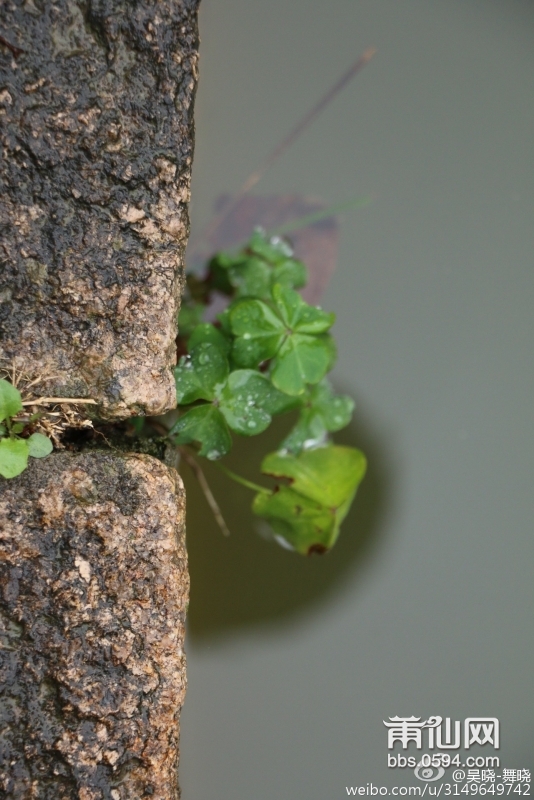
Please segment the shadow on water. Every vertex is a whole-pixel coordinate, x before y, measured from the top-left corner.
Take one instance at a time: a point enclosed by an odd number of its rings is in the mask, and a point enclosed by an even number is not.
[[[331,552],[323,556],[304,557],[287,551],[258,535],[259,522],[250,509],[253,494],[229,479],[210,463],[204,469],[231,532],[229,539],[223,537],[212,516],[196,482],[185,465],[183,471],[187,494],[187,535],[191,577],[191,600],[189,612],[189,637],[199,645],[233,632],[276,626],[293,621],[296,615],[308,612],[319,602],[323,603],[349,580],[357,580],[357,573],[365,568],[383,533],[385,520],[392,508],[394,491],[390,452],[385,443],[387,432],[377,432],[377,426],[358,409],[353,424],[336,436],[336,443],[360,447],[368,457],[368,471],[349,513],[342,526],[340,538]],[[225,463],[231,469],[264,484],[258,469],[262,456],[275,449],[292,424],[290,417],[275,421],[264,434],[246,441],[239,440]]]

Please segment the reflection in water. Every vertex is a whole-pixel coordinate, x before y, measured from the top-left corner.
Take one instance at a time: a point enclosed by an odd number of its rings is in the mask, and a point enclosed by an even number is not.
[[[262,523],[250,510],[253,494],[230,480],[212,464],[207,465],[206,474],[232,534],[230,538],[224,538],[210,514],[199,488],[188,469],[184,467],[183,472],[187,493],[187,533],[191,578],[191,602],[189,612],[189,634],[196,645],[233,630],[284,623],[331,595],[349,578],[355,579],[356,572],[370,556],[383,528],[383,523],[392,506],[393,479],[383,435],[377,435],[377,427],[357,409],[354,423],[335,437],[337,443],[362,448],[368,459],[368,471],[349,513],[342,526],[340,538],[330,553],[324,556],[303,557],[285,550],[258,535]],[[275,449],[295,420],[289,416],[275,421],[263,435],[246,440],[238,439],[230,456],[225,461],[229,468],[261,483],[266,481],[259,475],[258,466],[264,454]],[[248,464],[254,466],[254,474]]]

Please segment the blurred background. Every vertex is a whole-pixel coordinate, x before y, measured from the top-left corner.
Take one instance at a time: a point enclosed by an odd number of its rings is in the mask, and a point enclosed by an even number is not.
[[[351,394],[357,405],[353,423],[336,441],[362,448],[370,466],[334,551],[323,557],[301,558],[262,538],[250,510],[251,492],[234,485],[209,464],[206,471],[233,535],[224,540],[187,469],[189,547],[192,585],[188,646],[189,689],[182,719],[180,779],[184,800],[331,800],[347,796],[349,785],[424,785],[407,769],[387,769],[387,720],[391,716],[498,717],[501,728],[501,749],[473,748],[469,755],[499,755],[501,768],[534,768],[533,615],[533,418],[534,4],[529,0],[201,0],[201,51],[191,212],[193,241],[208,224],[218,197],[235,189],[361,52],[373,44],[379,52],[257,186],[255,195],[299,194],[333,204],[369,195],[371,203],[341,215],[338,264],[321,305],[336,312],[339,356],[333,377],[337,390]],[[241,472],[256,471],[263,453],[274,447],[292,422],[282,419],[269,432],[235,448],[228,465]]]

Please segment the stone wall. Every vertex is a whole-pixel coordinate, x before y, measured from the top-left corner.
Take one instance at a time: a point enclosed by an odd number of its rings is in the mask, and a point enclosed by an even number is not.
[[[150,456],[95,453],[82,454],[57,453],[34,463],[18,479],[0,482],[0,651],[2,699],[0,706],[0,796],[14,798],[65,798],[127,800],[146,797],[177,798],[178,719],[185,692],[184,626],[188,592],[188,578],[183,525],[183,489],[178,475]]]
[[[0,359],[8,362],[15,357],[28,374],[44,377],[46,394],[97,399],[100,417],[119,418],[136,413],[159,414],[174,406],[175,393],[173,377],[175,328],[183,271],[183,253],[188,233],[188,205],[193,145],[193,102],[197,71],[198,42],[196,18],[197,0],[39,0],[24,2],[4,0],[0,6],[0,34],[23,52],[16,56],[0,43],[0,238]]]
[[[93,401],[73,407],[73,418],[89,412],[93,420],[117,421],[134,415],[163,413],[175,406],[174,377],[176,322],[183,279],[183,258],[189,227],[187,209],[193,148],[193,102],[196,85],[198,46],[196,0],[2,0],[0,14],[0,367],[16,370],[35,395]],[[178,474],[154,457],[107,448],[104,440],[101,450],[73,452],[60,451],[40,461],[32,459],[26,472],[10,481],[0,478],[0,796],[11,799],[174,800],[180,796],[177,781],[179,714],[185,690],[184,621],[189,592],[184,539],[184,494]]]

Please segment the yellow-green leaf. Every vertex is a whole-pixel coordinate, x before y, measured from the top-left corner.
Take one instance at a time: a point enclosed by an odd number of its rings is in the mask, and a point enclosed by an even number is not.
[[[330,549],[338,537],[340,525],[348,512],[358,486],[363,478],[366,470],[366,459],[361,451],[347,447],[331,445],[303,452],[298,455],[274,453],[267,455],[262,464],[262,471],[277,478],[286,479],[290,484],[279,484],[272,493],[259,492],[253,503],[253,511],[266,519],[277,535],[300,553],[324,552]]]

